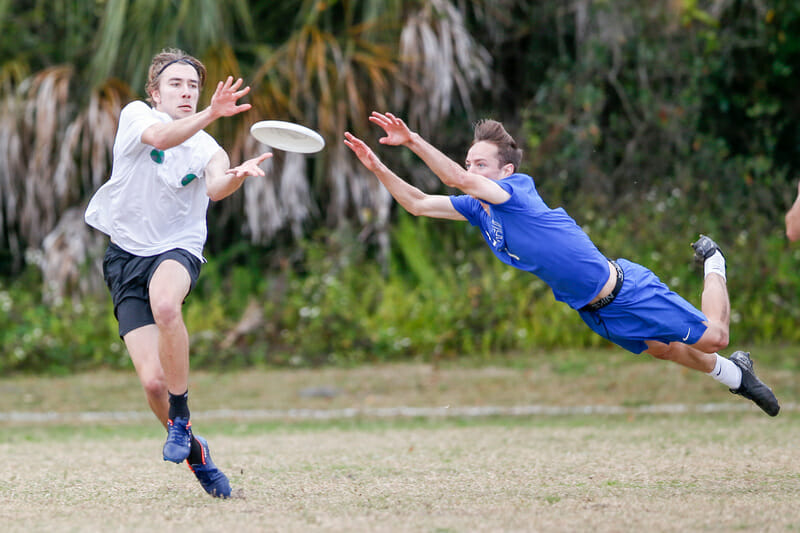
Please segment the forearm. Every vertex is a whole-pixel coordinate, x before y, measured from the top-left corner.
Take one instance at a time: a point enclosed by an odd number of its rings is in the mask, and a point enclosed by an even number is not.
[[[142,135],[142,142],[161,150],[166,150],[179,145],[187,140],[213,122],[218,117],[214,115],[210,107],[190,116],[186,117],[166,123],[161,123],[155,124],[147,128]]]
[[[453,206],[448,196],[427,194],[403,180],[386,167],[380,166],[375,174],[381,182],[402,207],[415,216],[424,216],[452,220],[466,220]]]
[[[213,156],[206,169],[206,182],[207,194],[211,200],[218,201],[230,195],[240,188],[247,176],[236,176],[228,172],[230,165],[230,160],[225,150],[221,150]]]
[[[463,189],[462,182],[467,173],[465,169],[433,146],[417,133],[412,132],[410,141],[404,145],[422,159],[425,163],[444,184],[456,188]]]
[[[389,192],[396,201],[406,210],[415,215],[419,214],[416,210],[417,203],[424,199],[426,195],[421,190],[402,179],[387,167],[381,163],[373,172],[379,180]]]
[[[231,174],[223,174],[222,178],[214,182],[213,187],[209,184],[207,192],[210,199],[214,201],[218,201],[229,196],[239,189],[248,176],[242,176],[238,177]]]

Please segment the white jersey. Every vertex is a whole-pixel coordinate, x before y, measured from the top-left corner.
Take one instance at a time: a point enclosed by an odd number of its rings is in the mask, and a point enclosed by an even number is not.
[[[153,124],[171,122],[172,118],[141,101],[134,101],[125,106],[121,112],[118,129],[113,148],[112,176],[92,197],[85,213],[85,222],[109,236],[114,243],[129,253],[140,256],[153,256],[175,248],[185,249],[203,261],[202,251],[207,237],[206,215],[209,201],[204,178],[205,169],[212,157],[221,147],[209,134],[202,130],[178,146],[162,151],[143,143],[141,137],[144,131]]]

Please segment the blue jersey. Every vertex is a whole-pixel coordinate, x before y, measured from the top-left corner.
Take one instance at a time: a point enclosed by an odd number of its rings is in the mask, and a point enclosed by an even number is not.
[[[608,260],[591,241],[588,236],[562,208],[552,209],[545,204],[536,190],[533,178],[524,174],[515,174],[496,182],[512,196],[502,204],[486,204],[488,212],[480,201],[469,195],[450,196],[451,204],[473,225],[481,228],[483,237],[494,253],[501,261],[521,270],[528,271],[542,279],[552,290],[556,299],[578,309],[589,303],[601,290],[609,278]]]

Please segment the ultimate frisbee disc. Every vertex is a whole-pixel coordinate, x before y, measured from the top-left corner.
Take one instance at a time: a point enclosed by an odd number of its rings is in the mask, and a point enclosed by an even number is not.
[[[325,145],[323,137],[314,130],[295,123],[271,120],[257,122],[251,126],[250,133],[261,143],[279,150],[300,153],[314,153],[323,149]]]

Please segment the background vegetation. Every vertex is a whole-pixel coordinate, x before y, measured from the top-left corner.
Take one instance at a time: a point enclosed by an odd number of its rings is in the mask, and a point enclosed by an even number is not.
[[[800,341],[798,305],[800,250],[789,246],[783,234],[783,215],[796,195],[800,148],[800,108],[797,104],[800,8],[795,2],[754,0],[480,1],[441,0],[250,2],[108,0],[104,2],[0,2],[0,317],[0,370],[49,370],[128,365],[97,266],[104,240],[82,223],[82,210],[91,193],[107,178],[118,111],[129,100],[142,97],[146,65],[162,47],[182,47],[205,61],[212,81],[230,73],[243,76],[252,87],[253,112],[214,124],[210,130],[237,161],[259,150],[247,133],[250,123],[267,118],[295,120],[320,130],[329,144],[324,152],[312,158],[278,154],[266,180],[249,180],[240,192],[209,209],[208,264],[186,307],[196,366],[356,364],[363,361],[414,358],[434,359],[542,348],[604,345],[542,283],[495,261],[469,225],[415,219],[399,211],[373,178],[362,171],[340,142],[345,129],[374,142],[378,135],[365,119],[372,109],[391,110],[459,161],[477,117],[499,118],[526,147],[523,170],[535,176],[543,197],[552,207],[563,205],[609,257],[625,256],[650,267],[677,291],[699,305],[701,276],[691,265],[689,244],[700,232],[712,235],[726,250],[733,311],[732,343]],[[401,149],[380,148],[380,156],[422,189],[445,192],[420,162]]]

